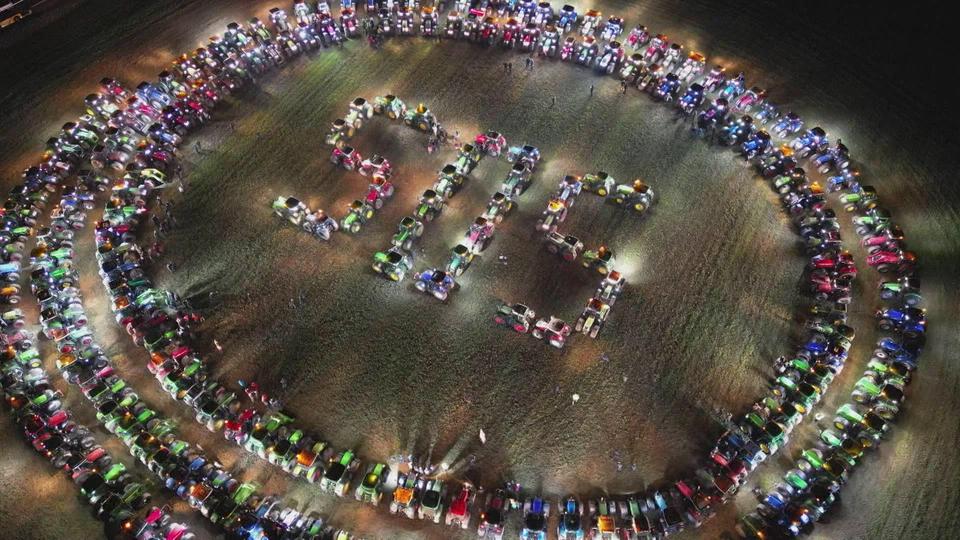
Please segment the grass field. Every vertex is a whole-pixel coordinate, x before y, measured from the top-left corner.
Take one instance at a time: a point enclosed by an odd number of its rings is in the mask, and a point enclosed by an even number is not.
[[[538,60],[532,73],[523,72],[521,58],[457,43],[437,47],[419,40],[391,42],[380,52],[356,45],[297,62],[253,91],[235,97],[198,138],[210,152],[201,157],[188,152],[190,189],[175,208],[178,226],[167,249],[180,268],[175,274],[158,271],[159,282],[209,307],[206,336],[225,345],[216,369],[228,380],[255,378],[274,389],[282,376],[292,382],[283,399],[301,420],[341,447],[357,445],[365,457],[382,459],[397,449],[424,451],[433,443],[436,454],[460,466],[473,454],[478,462],[467,475],[488,483],[508,477],[551,493],[631,490],[684,473],[722,429],[708,417],[713,405],[739,412],[761,393],[772,359],[790,348],[802,261],[772,193],[731,154],[693,140],[667,109],[635,96],[620,96],[615,82],[595,80],[583,69]],[[956,237],[955,186],[942,182],[938,154],[919,166],[887,136],[883,124],[852,109],[860,88],[852,83],[846,100],[814,91],[799,100],[798,74],[763,75],[819,117],[835,119],[827,131],[841,133],[862,159],[926,263],[925,282],[935,333],[894,438],[851,480],[838,514],[818,534],[833,538],[938,538],[956,524],[957,462],[937,448],[954,448],[959,431],[950,413],[957,402],[957,372],[947,361],[956,342]],[[379,117],[365,128],[354,144],[366,155],[376,150],[395,162],[397,194],[357,238],[339,235],[325,245],[272,216],[268,205],[277,195],[295,195],[336,215],[365,189],[361,176],[333,169],[323,139],[330,121],[344,113],[350,98],[390,93],[429,105],[446,127],[466,138],[487,127],[501,130],[511,143],[531,142],[545,156],[532,187],[447,305],[372,275],[368,264],[453,152],[449,148],[428,156],[423,135]],[[642,176],[661,199],[649,215],[639,218],[584,193],[563,228],[593,246],[606,241],[625,267],[629,286],[597,342],[579,338],[560,354],[529,338],[495,327],[491,320],[497,299],[520,301],[573,322],[599,278],[553,259],[538,246],[532,226],[559,177],[603,168],[621,180]],[[3,90],[5,112],[31,102],[49,124],[74,113],[83,94],[136,50],[79,67],[85,54],[96,59],[98,50],[78,50],[69,65],[97,77],[71,88],[74,72],[62,70],[60,83],[45,81],[43,69]],[[429,225],[415,266],[438,266],[505,175],[507,163],[486,158],[440,219]],[[196,34],[177,25],[224,26],[214,6],[187,5],[181,16],[134,10],[125,29],[150,21],[159,31],[138,49],[154,51],[128,69],[147,78],[170,52]],[[664,3],[623,13],[697,38],[709,52],[733,54],[717,47],[729,33],[698,19],[709,7],[677,21]],[[128,347],[109,322],[97,282],[84,287],[98,332],[131,358],[124,371],[140,372],[144,353]],[[277,489],[289,488],[270,469],[237,460],[234,450],[191,426],[188,435]],[[874,301],[870,277],[859,288],[871,294],[858,305],[859,353],[870,350],[867,316]],[[866,359],[860,355],[831,389],[830,404],[841,402]],[[14,169],[30,139],[20,133],[1,158]],[[702,533],[711,538],[731,522],[732,507]],[[21,471],[5,458],[3,484],[15,483]],[[103,35],[97,49],[122,40],[126,31]],[[7,505],[0,505],[4,523],[23,523]],[[344,520],[367,513],[349,505],[335,516]],[[628,470],[618,473],[609,453],[622,453]],[[773,61],[762,55],[740,61],[765,68]],[[783,471],[776,465],[763,468],[765,483]],[[313,504],[310,492],[300,487],[293,497]],[[794,452],[809,437],[809,430],[795,435]],[[72,488],[57,477],[49,491]],[[381,518],[371,531],[399,524]],[[514,61],[514,74],[504,74],[503,61]],[[24,504],[47,491],[16,497]],[[483,447],[476,437],[482,427],[489,440]],[[43,141],[40,122],[33,146]],[[301,292],[305,305],[290,307]]]

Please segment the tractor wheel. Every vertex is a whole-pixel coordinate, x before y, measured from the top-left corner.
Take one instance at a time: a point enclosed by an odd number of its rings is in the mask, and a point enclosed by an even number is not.
[[[371,210],[367,210],[364,215],[365,215],[366,219],[370,219],[374,216],[374,212],[371,208]]]
[[[583,328],[584,321],[581,317],[576,321],[574,329],[576,332],[580,332]]]
[[[448,297],[448,293],[445,291],[433,291],[433,296],[442,302],[446,301]]]
[[[534,329],[532,332],[533,337],[537,339],[543,339],[543,333],[538,329]]]
[[[418,125],[418,127],[420,130],[425,132],[430,131],[430,126],[425,122],[421,121]]]
[[[559,253],[559,248],[557,245],[550,243],[552,244],[547,244],[546,248],[549,253],[555,254]]]
[[[351,125],[347,127],[346,136],[348,138],[350,138],[354,136],[355,132],[355,126]]]
[[[427,222],[431,222],[434,218],[434,212],[430,211],[428,211],[424,216],[425,221]]]
[[[894,298],[895,298],[896,294],[895,292],[887,289],[883,289],[882,291],[881,289],[880,295],[881,299],[886,300],[890,300]]]
[[[376,198],[374,202],[374,208],[377,210],[381,209],[384,203],[382,198]]]
[[[395,271],[390,271],[388,274],[389,279],[393,281],[400,281],[402,277],[402,275],[401,275]]]
[[[576,258],[576,254],[574,251],[570,250],[564,250],[563,255],[563,259],[566,261],[570,262],[575,260]]]
[[[355,234],[360,232],[361,228],[361,224],[357,222],[355,222],[350,225],[349,230],[350,232]]]
[[[889,273],[893,268],[893,266],[888,264],[882,264],[877,267],[877,271],[880,273]]]
[[[495,323],[499,325],[503,325],[505,323],[505,319],[502,317],[498,315],[499,316],[495,316],[494,319]]]
[[[392,120],[397,118],[397,114],[393,111],[391,110],[386,113],[387,118],[392,119]]]
[[[606,197],[607,193],[608,193],[606,189],[602,187],[596,190],[596,194],[601,197]]]
[[[488,237],[486,238],[485,238],[481,246],[480,252],[481,251],[483,251],[487,249],[492,241],[493,237]]]
[[[634,205],[634,210],[639,213],[640,213],[644,212],[647,208],[647,206],[643,203],[638,203]]]
[[[526,333],[528,328],[524,325],[519,323],[513,324],[513,328],[516,332],[521,333]]]
[[[885,319],[881,319],[878,324],[879,329],[883,331],[889,331],[893,329],[893,325],[889,320]]]
[[[426,284],[422,281],[416,281],[415,284],[416,289],[422,292],[426,292]]]
[[[907,306],[913,307],[919,304],[922,300],[922,296],[918,294],[910,293],[904,296],[904,301]]]
[[[395,189],[393,185],[389,183],[386,183],[382,189],[382,194],[383,198],[391,198],[394,193],[394,189]]]

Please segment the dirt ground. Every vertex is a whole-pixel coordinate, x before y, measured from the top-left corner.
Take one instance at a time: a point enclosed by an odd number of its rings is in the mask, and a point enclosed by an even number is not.
[[[715,405],[738,413],[761,394],[773,359],[790,348],[802,261],[772,193],[731,154],[693,140],[667,109],[639,96],[620,96],[615,80],[594,79],[585,69],[537,59],[532,73],[523,71],[521,57],[460,43],[437,46],[418,39],[391,42],[378,52],[358,44],[301,60],[230,101],[198,137],[207,154],[186,153],[191,187],[175,207],[178,226],[167,249],[180,270],[156,273],[160,283],[209,308],[204,335],[225,345],[215,367],[228,380],[255,378],[280,394],[302,424],[322,433],[338,447],[355,446],[366,459],[382,459],[399,449],[433,454],[473,479],[489,483],[509,477],[545,494],[627,492],[680,475],[703,455],[721,428],[708,414]],[[960,481],[955,449],[960,430],[950,414],[958,404],[956,366],[948,362],[957,342],[957,192],[944,173],[955,160],[919,136],[902,140],[910,118],[928,111],[919,97],[903,112],[888,109],[897,93],[873,94],[870,65],[840,73],[819,68],[820,49],[808,47],[784,69],[777,60],[804,36],[767,35],[706,1],[680,13],[671,2],[611,5],[628,23],[643,22],[758,78],[803,115],[821,119],[828,132],[842,135],[921,255],[932,330],[923,366],[908,395],[908,408],[889,441],[862,466],[843,490],[843,503],[814,536],[825,538],[946,538],[958,524],[955,512]],[[360,175],[333,169],[322,141],[330,121],[344,113],[350,98],[388,93],[429,105],[448,129],[465,137],[495,127],[511,142],[539,145],[544,157],[531,188],[447,304],[373,276],[368,264],[453,152],[448,148],[428,156],[423,135],[380,117],[365,127],[354,145],[365,155],[377,151],[395,162],[397,194],[358,237],[339,235],[326,245],[273,217],[268,204],[278,195],[295,195],[336,215],[366,186]],[[11,179],[106,74],[132,83],[153,76],[172,54],[274,3],[178,2],[118,7],[109,2],[65,2],[62,15],[0,36],[2,72],[21,70],[28,57],[39,68],[0,85],[0,110],[7,126],[0,131],[0,168]],[[525,302],[542,313],[574,320],[599,278],[554,259],[537,246],[532,226],[559,177],[603,168],[620,180],[644,177],[660,196],[655,211],[640,219],[584,193],[563,228],[595,247],[601,240],[615,250],[630,284],[598,340],[577,338],[560,354],[533,339],[495,327],[490,319],[498,299]],[[354,504],[335,504],[205,432],[161,393],[142,367],[145,355],[116,330],[102,297],[91,256],[80,267],[96,333],[124,360],[121,371],[154,406],[179,419],[184,436],[260,482],[373,537],[449,537],[449,532],[386,517]],[[74,487],[25,450],[21,439],[5,424],[0,481],[16,497],[0,497],[0,522],[47,537],[72,526],[95,537],[98,526],[72,494]],[[438,266],[508,171],[507,163],[486,158],[438,221],[428,225],[416,268]],[[829,412],[848,394],[871,349],[875,278],[863,271],[855,317],[859,333],[856,354],[820,409]],[[814,432],[806,425],[776,462],[757,473],[760,485],[772,484]],[[746,493],[694,536],[715,538],[754,503]],[[63,517],[55,524],[24,510],[42,505]],[[19,489],[24,476],[47,479],[33,490]],[[617,472],[612,451],[623,454],[626,471]],[[75,404],[77,416],[93,421],[84,403]],[[505,61],[515,62],[512,76],[502,69]],[[281,376],[292,383],[280,393]],[[289,304],[302,293],[303,306]]]

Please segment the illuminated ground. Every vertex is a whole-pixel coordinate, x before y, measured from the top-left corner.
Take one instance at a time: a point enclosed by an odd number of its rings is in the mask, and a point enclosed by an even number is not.
[[[253,376],[274,387],[282,375],[292,382],[285,403],[338,446],[357,445],[365,457],[382,458],[398,447],[424,449],[435,440],[438,457],[451,448],[450,460],[478,457],[470,476],[487,482],[508,476],[552,494],[606,487],[618,493],[682,473],[705,450],[720,429],[707,414],[714,404],[738,412],[760,394],[772,358],[785,351],[790,335],[801,262],[772,194],[730,155],[694,141],[666,110],[643,99],[621,97],[614,81],[593,80],[585,70],[538,61],[532,75],[522,72],[522,58],[457,44],[437,48],[418,40],[394,42],[380,52],[356,46],[297,63],[218,113],[218,122],[199,136],[214,152],[201,158],[188,151],[192,187],[177,208],[179,227],[168,250],[181,269],[175,274],[159,273],[161,283],[198,298],[217,292],[206,327],[226,348],[217,369],[231,379]],[[292,194],[337,213],[363,189],[359,176],[332,170],[322,140],[327,125],[354,96],[388,92],[429,104],[448,128],[465,136],[496,126],[512,141],[539,144],[545,159],[533,186],[448,305],[377,279],[366,268],[371,253],[386,244],[393,228],[452,152],[426,155],[421,134],[379,118],[356,141],[362,152],[375,149],[391,158],[399,170],[397,196],[360,236],[322,244],[274,218],[267,206],[278,194]],[[958,433],[943,404],[957,387],[956,371],[943,364],[957,337],[947,335],[956,316],[956,276],[939,273],[956,261],[956,214],[946,211],[954,192],[928,196],[939,178],[894,153],[879,121],[851,128],[855,112],[843,110],[860,91],[852,82],[849,101],[789,87],[801,77],[764,75],[793,99],[807,93],[809,107],[863,159],[930,270],[924,277],[935,331],[919,379],[910,390],[909,408],[893,437],[853,478],[832,524],[817,530],[824,537],[935,537],[953,523],[943,519],[957,503],[957,464],[938,448],[954,448]],[[604,168],[619,178],[643,176],[662,198],[653,214],[639,220],[584,194],[564,228],[593,245],[604,239],[625,263],[631,285],[598,342],[579,339],[564,354],[493,326],[489,316],[497,298],[512,299],[573,319],[597,280],[552,259],[534,245],[533,224],[560,174]],[[118,65],[137,53],[111,54],[91,67],[63,73],[64,82],[34,89],[29,77],[4,90],[4,117],[21,103],[39,103],[37,130],[17,131],[18,143],[3,146],[3,169],[14,171],[43,139],[71,114],[100,77],[111,73],[132,82],[154,74],[166,57],[270,2],[229,12],[216,1],[164,19],[140,11],[130,15],[134,29],[146,19],[157,32],[139,46],[148,53],[131,70]],[[446,253],[506,173],[507,164],[486,159],[448,212],[428,228],[418,267],[442,263]],[[757,53],[747,72],[770,67],[765,48],[727,42],[731,29],[703,21],[678,19],[659,5],[646,14],[621,11],[630,21],[692,37],[712,54],[724,43],[742,54]],[[178,414],[186,409],[168,402],[142,368],[143,354],[115,332],[97,283],[90,279],[85,291],[99,336],[130,357],[123,370],[154,405]],[[2,523],[29,523],[14,513],[53,492],[74,489],[58,476],[47,487],[2,500]],[[240,452],[200,430],[181,414],[184,435],[233,465]],[[21,450],[3,462],[4,484],[22,479],[20,467],[49,476],[47,465]],[[288,490],[287,481],[269,467],[239,461],[271,489]],[[834,404],[847,393],[866,359],[856,358],[829,394]],[[617,473],[609,453],[618,449],[638,470]],[[711,538],[732,520],[732,508],[703,530]],[[384,532],[399,522],[366,519],[360,529]],[[293,497],[312,506],[330,502],[301,488]],[[867,351],[873,334],[860,319],[859,353]],[[334,517],[349,524],[357,508],[347,505]],[[80,514],[69,521],[95,531],[98,524]],[[302,291],[307,305],[292,309],[288,301]],[[421,535],[441,538],[446,532],[419,527]],[[63,501],[65,516],[86,512]],[[766,466],[764,481],[782,472],[777,466]],[[4,445],[23,443],[7,428]],[[503,74],[502,61],[514,61],[514,75]],[[482,426],[489,440],[481,449],[476,434]],[[93,276],[92,256],[80,271]],[[869,314],[872,295],[857,308]],[[556,111],[548,108],[551,95],[559,97]],[[574,391],[583,397],[578,405],[569,404]]]

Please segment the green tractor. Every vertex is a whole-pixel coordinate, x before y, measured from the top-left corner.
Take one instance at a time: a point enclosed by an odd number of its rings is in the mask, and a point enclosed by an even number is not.
[[[440,172],[437,179],[434,184],[433,190],[445,200],[450,199],[455,193],[461,189],[465,182],[466,177],[458,171],[454,165],[448,163]]]
[[[424,228],[423,223],[412,217],[408,216],[403,218],[398,225],[397,233],[392,238],[392,244],[406,251],[410,251],[417,239],[422,235]]]
[[[582,177],[583,190],[593,193],[601,197],[605,197],[614,192],[617,184],[615,180],[607,172],[600,171],[595,174],[587,174]]]
[[[383,463],[377,463],[369,466],[362,482],[357,487],[355,491],[355,498],[359,501],[377,506],[382,498],[383,494],[383,486],[389,473],[389,467]]]
[[[354,200],[348,207],[348,214],[341,219],[340,226],[342,230],[347,231],[354,234],[359,233],[363,225],[367,223],[374,215],[375,211],[373,207],[359,200]]]
[[[438,124],[436,118],[430,110],[421,102],[414,110],[407,110],[403,118],[405,124],[424,132],[432,132]]]
[[[420,197],[414,217],[421,222],[425,221],[428,222],[433,220],[440,215],[445,205],[444,199],[434,189],[426,189]]]
[[[375,272],[385,276],[392,281],[402,281],[407,273],[412,270],[413,262],[411,254],[393,245],[386,251],[377,252],[374,256],[372,267]]]
[[[393,120],[406,117],[407,108],[403,101],[395,95],[389,94],[383,96],[376,96],[373,106],[373,114],[382,114]]]
[[[639,213],[646,211],[652,205],[654,198],[653,190],[643,181],[638,179],[631,184],[622,184],[615,187],[614,191],[609,194],[609,200],[620,206],[629,207]]]
[[[466,175],[470,173],[478,164],[483,154],[481,150],[472,144],[466,143],[461,146],[458,152],[458,157],[453,165],[457,173]]]
[[[451,255],[446,267],[446,272],[458,277],[462,275],[470,266],[475,256],[472,250],[462,244],[458,244],[451,250]]]
[[[320,490],[325,491],[332,492],[339,497],[343,497],[348,491],[350,482],[354,473],[360,465],[360,461],[356,456],[352,450],[345,450],[339,454],[336,458],[332,459],[320,483]]]
[[[586,268],[595,270],[602,275],[606,275],[613,270],[616,260],[612,250],[602,244],[596,251],[588,250],[583,253],[583,258],[582,265]]]

